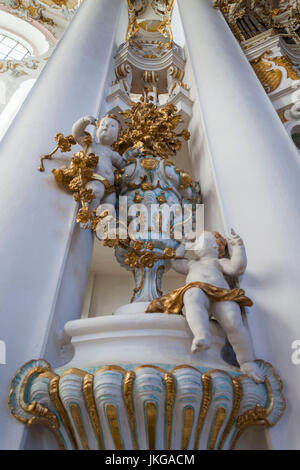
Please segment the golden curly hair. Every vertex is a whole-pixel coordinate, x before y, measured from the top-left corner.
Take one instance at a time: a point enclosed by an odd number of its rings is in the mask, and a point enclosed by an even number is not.
[[[225,238],[218,232],[212,232],[213,236],[214,235],[216,242],[218,246],[218,257],[221,258],[225,257],[227,252],[227,242]]]

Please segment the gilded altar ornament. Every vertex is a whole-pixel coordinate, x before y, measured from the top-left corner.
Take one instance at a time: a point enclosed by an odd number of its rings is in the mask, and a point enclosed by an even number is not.
[[[170,155],[174,155],[180,150],[182,145],[180,139],[189,140],[191,134],[185,129],[179,133],[175,132],[176,128],[183,120],[174,105],[168,104],[161,107],[156,106],[149,98],[146,88],[144,94],[139,102],[132,104],[130,109],[120,113],[124,118],[126,127],[114,145],[114,149],[122,155],[129,149],[139,149],[142,153],[160,157],[164,159],[168,159]],[[146,165],[146,161],[142,164]]]
[[[43,360],[31,361],[20,368],[13,380],[9,397],[9,405],[12,413],[16,419],[30,426],[36,422],[48,427],[56,437],[61,449],[118,450],[159,449],[163,450],[178,449],[187,450],[210,449],[233,449],[243,432],[250,426],[255,425],[267,427],[274,426],[282,416],[285,406],[281,380],[271,365],[263,361],[255,362],[265,376],[265,383],[257,385],[245,375],[218,370],[208,370],[187,365],[170,366],[144,365],[135,365],[128,371],[118,365],[88,368],[84,371],[79,369],[52,371],[48,363]],[[55,380],[55,395],[53,391],[53,380]]]

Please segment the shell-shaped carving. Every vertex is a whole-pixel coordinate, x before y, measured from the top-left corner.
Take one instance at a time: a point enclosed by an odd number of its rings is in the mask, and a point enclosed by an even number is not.
[[[281,381],[271,365],[262,361],[257,361],[266,378],[264,384],[256,384],[246,376],[219,370],[207,370],[186,365],[174,366],[139,365],[128,370],[119,366],[104,366],[90,372],[77,369],[64,370],[60,375],[51,371],[48,363],[40,360],[27,363],[18,371],[12,382],[9,403],[12,413],[18,420],[29,424],[40,422],[48,426],[56,436],[61,448],[70,449],[95,449],[130,450],[134,449],[167,450],[228,449],[234,448],[236,441],[247,426],[254,424],[258,425],[273,426],[280,418],[285,408]]]

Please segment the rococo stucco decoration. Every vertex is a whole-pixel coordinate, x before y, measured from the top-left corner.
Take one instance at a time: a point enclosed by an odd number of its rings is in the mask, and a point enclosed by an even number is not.
[[[300,74],[300,0],[270,0],[266,1],[260,0],[215,0],[214,7],[220,9],[233,33],[239,42],[263,87],[268,94],[284,125],[300,152],[300,145],[293,136],[299,133],[299,116],[293,112],[299,100]]]
[[[74,145],[79,145],[67,166],[51,169],[56,182],[69,192],[79,204],[76,221],[85,229],[91,230],[104,245],[113,249],[120,265],[133,274],[135,286],[130,304],[120,306],[113,315],[77,320],[66,325],[64,330],[72,336],[75,354],[70,364],[54,371],[45,360],[34,360],[22,366],[14,377],[9,398],[10,409],[16,419],[29,425],[36,423],[44,424],[54,433],[61,449],[233,449],[243,432],[250,425],[274,426],[286,409],[281,380],[270,364],[255,358],[251,339],[243,317],[245,307],[252,307],[252,301],[238,285],[238,277],[245,272],[247,261],[243,239],[233,231],[228,241],[219,232],[197,231],[199,206],[203,203],[199,182],[177,164],[182,147],[188,152],[189,133],[187,129],[193,110],[188,88],[183,82],[186,61],[184,50],[173,41],[171,27],[173,1],[128,0],[129,21],[126,41],[117,50],[114,67],[116,78],[107,94],[105,115],[98,118],[91,116],[75,116],[71,135],[55,135],[56,145],[52,152],[42,156],[38,170],[44,172],[44,160],[53,160],[57,151],[69,153]],[[187,276],[178,289],[162,294],[162,275],[171,269]],[[221,352],[227,338],[235,352],[239,366],[225,361]],[[131,338],[130,346],[122,347],[126,336]],[[188,259],[188,249],[193,253],[193,259]],[[94,133],[87,132],[88,125],[93,127]],[[95,349],[87,356],[88,347]]]

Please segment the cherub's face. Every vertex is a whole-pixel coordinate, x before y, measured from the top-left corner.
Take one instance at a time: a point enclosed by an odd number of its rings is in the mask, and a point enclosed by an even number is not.
[[[211,256],[217,258],[218,258],[219,248],[218,250],[218,245],[214,236],[211,232],[206,231],[205,230],[195,242],[193,246],[193,249],[195,253],[198,258],[202,258],[204,256]]]
[[[96,136],[98,141],[100,144],[109,146],[116,142],[118,138],[119,130],[119,123],[115,119],[107,117],[103,117],[105,118],[102,118],[99,126],[96,132]]]

